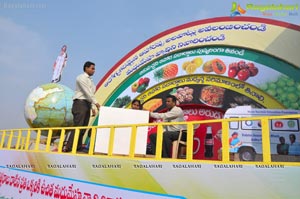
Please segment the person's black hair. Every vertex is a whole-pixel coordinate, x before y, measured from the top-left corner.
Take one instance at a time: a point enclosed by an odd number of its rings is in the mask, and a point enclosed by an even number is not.
[[[83,67],[83,71],[85,71],[86,68],[88,68],[93,65],[95,66],[96,65],[92,62],[89,61],[85,62],[85,63]]]
[[[291,138],[292,136],[293,140],[296,140],[296,138],[295,134],[290,134],[289,137]]]
[[[166,99],[167,98],[171,98],[174,103],[176,103],[177,99],[174,95],[167,95]]]
[[[233,132],[232,135],[232,136],[237,135],[239,134],[237,132]]]
[[[285,139],[282,135],[281,137],[280,135],[279,140],[282,140],[282,138],[285,142]]]
[[[133,104],[136,102],[140,103],[138,104],[141,105],[141,101],[137,99],[135,99],[130,103]]]

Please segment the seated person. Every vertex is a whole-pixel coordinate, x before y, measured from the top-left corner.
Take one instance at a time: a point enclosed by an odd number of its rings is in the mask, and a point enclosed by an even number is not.
[[[131,109],[138,110],[142,109],[141,108],[141,104],[140,100],[134,99],[131,103]]]
[[[163,122],[180,122],[184,121],[184,116],[183,111],[180,107],[176,106],[176,97],[173,95],[168,95],[166,98],[166,102],[165,102],[168,109],[168,111],[164,113],[158,113],[150,112],[150,117],[157,119],[163,119]],[[166,158],[170,158],[171,154],[172,142],[178,139],[180,130],[184,130],[186,129],[186,125],[166,125],[163,134],[162,153],[162,157]],[[153,154],[155,154],[156,148],[156,144],[157,134],[155,133],[150,135],[150,141]],[[184,132],[182,140],[186,140],[186,132],[185,134]]]

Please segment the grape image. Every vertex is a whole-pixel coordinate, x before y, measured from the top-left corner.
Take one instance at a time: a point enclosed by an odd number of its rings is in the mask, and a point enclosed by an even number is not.
[[[276,80],[271,82],[268,82],[262,85],[258,86],[259,88],[275,98],[287,108],[290,109],[300,109],[300,82],[296,81],[293,79],[283,75]]]

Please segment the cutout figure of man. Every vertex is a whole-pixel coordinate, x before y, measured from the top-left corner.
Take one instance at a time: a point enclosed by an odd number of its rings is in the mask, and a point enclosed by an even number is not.
[[[62,71],[65,66],[66,66],[67,56],[67,46],[65,45],[63,45],[61,49],[60,53],[57,58],[53,66],[53,70],[52,83],[56,83],[60,81],[61,79]]]

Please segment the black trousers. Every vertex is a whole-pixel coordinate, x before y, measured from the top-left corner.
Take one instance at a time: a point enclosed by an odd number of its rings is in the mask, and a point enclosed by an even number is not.
[[[176,140],[178,140],[179,135],[179,131],[167,131],[163,132],[162,150],[162,157],[166,158],[170,158],[171,156],[172,142]],[[149,136],[152,149],[153,155],[155,155],[156,147],[157,134],[155,133],[154,133]],[[182,134],[182,136],[181,140],[186,141],[186,132]]]
[[[91,107],[91,103],[86,100],[82,100],[76,99],[73,102],[72,108],[73,120],[74,126],[87,126],[89,122],[90,116]],[[70,133],[66,146],[69,150],[71,150],[73,145],[75,133],[75,130],[72,130]],[[85,132],[86,132],[86,129],[81,129],[80,132],[78,141],[77,150],[80,150],[82,146],[83,137]]]

